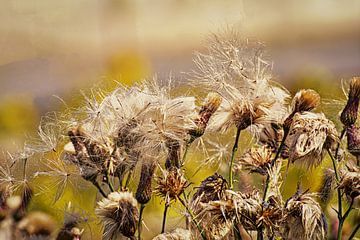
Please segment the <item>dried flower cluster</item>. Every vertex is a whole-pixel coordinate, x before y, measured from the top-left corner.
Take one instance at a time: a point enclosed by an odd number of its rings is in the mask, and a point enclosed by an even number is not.
[[[246,239],[250,236],[259,239],[326,239],[330,237],[341,239],[343,227],[350,214],[357,210],[355,205],[360,194],[359,168],[347,153],[340,162],[341,143],[346,133],[348,151],[359,160],[360,138],[356,123],[360,96],[360,81],[358,77],[351,80],[348,95],[348,100],[339,118],[344,127],[339,136],[335,124],[320,112],[315,112],[320,104],[320,95],[312,89],[303,89],[297,92],[290,102],[290,93],[272,79],[271,64],[265,57],[261,44],[244,39],[234,32],[230,31],[220,35],[213,35],[207,46],[207,52],[195,54],[195,68],[189,75],[189,84],[200,96],[180,95],[171,80],[162,81],[155,78],[129,87],[120,85],[110,93],[94,91],[91,97],[86,97],[84,106],[68,114],[49,114],[42,121],[38,131],[39,139],[26,144],[21,154],[9,155],[9,162],[0,167],[0,239],[63,239],[80,239],[87,234],[86,229],[80,228],[81,218],[66,214],[60,230],[55,228],[48,215],[37,212],[29,212],[28,208],[33,192],[29,184],[38,178],[54,179],[55,202],[61,198],[68,185],[79,185],[87,182],[99,192],[94,212],[103,227],[102,239],[146,239],[148,216],[143,213],[155,203],[154,196],[159,197],[163,206],[162,225],[154,235],[159,234],[153,239]],[[325,171],[322,185],[319,191],[312,189],[300,191],[301,177],[298,189],[292,197],[286,199],[283,195],[287,172],[283,171],[286,159],[289,167],[302,168],[311,171],[323,164],[327,152],[332,162],[333,169]],[[336,236],[329,236],[325,214],[333,196],[337,196],[337,227]],[[217,172],[206,178],[198,186],[194,177],[202,168],[214,171],[208,159],[226,159],[219,162]],[[171,216],[169,210],[181,212],[184,219],[182,225],[172,229],[166,220]],[[229,145],[216,142],[212,137],[222,134],[234,144],[232,150],[227,149]],[[249,149],[240,149],[244,130],[252,137]],[[238,174],[255,174],[260,184],[252,182],[246,184]],[[18,166],[23,170],[20,178],[15,170]],[[251,191],[244,191],[244,185],[251,185]],[[207,160],[197,162],[195,155]],[[35,166],[37,171],[31,172],[29,166]],[[21,198],[15,195],[21,190]],[[235,129],[235,138],[230,137]],[[349,201],[343,201],[345,195]],[[209,145],[216,147],[210,150]]]

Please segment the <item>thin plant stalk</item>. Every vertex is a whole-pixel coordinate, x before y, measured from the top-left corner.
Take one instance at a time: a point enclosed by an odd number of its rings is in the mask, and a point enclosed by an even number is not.
[[[140,209],[139,215],[138,228],[138,240],[141,240],[141,233],[142,223],[142,219],[143,211],[145,207],[145,204],[141,204]]]
[[[110,175],[108,171],[106,171],[106,182],[109,187],[110,191],[113,192],[114,192],[114,188],[112,183],[110,179]]]
[[[192,221],[196,226],[201,235],[203,240],[206,240],[207,239],[205,234],[204,232],[197,221],[196,221],[194,216],[192,212],[188,207],[186,203],[179,197],[176,198],[180,201],[180,202],[185,208],[190,216]]]
[[[131,169],[128,174],[125,184],[125,190],[127,188],[130,182],[131,177],[133,172],[133,169]]]
[[[341,240],[342,234],[342,230],[344,222],[344,217],[346,218],[349,213],[348,211],[352,209],[349,208],[348,210],[344,216],[342,214],[342,202],[341,191],[338,187],[337,189],[338,205],[338,211],[337,211],[339,222],[338,230],[337,235],[337,239],[340,240]],[[340,179],[337,171],[336,160],[332,155],[330,151],[328,149],[328,153],[332,161],[333,166],[335,174],[335,177],[338,183],[340,180]],[[353,206],[349,206],[351,207]]]
[[[169,203],[165,203],[165,209],[164,207],[163,217],[162,226],[161,233],[164,233],[165,231],[166,222],[167,212],[168,209],[170,204]]]
[[[97,181],[95,180],[96,181],[91,181],[93,184],[98,190],[103,197],[107,197],[106,193],[105,193]]]
[[[360,228],[360,224],[359,222],[351,234],[349,238],[349,240],[352,240],[353,239]]]
[[[230,189],[233,189],[233,165],[236,153],[238,149],[238,144],[240,136],[241,130],[240,128],[237,128],[236,136],[234,146],[233,146],[231,158],[230,162],[229,171],[229,183]]]
[[[185,145],[184,153],[182,158],[181,163],[180,165],[183,166],[185,162],[188,152],[188,151],[190,147],[191,143],[187,142]]]

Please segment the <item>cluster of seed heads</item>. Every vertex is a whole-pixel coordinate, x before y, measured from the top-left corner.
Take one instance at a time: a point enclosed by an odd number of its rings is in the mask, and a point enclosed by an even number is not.
[[[79,227],[80,218],[68,218],[58,231],[48,215],[27,210],[32,194],[29,185],[34,177],[53,177],[57,179],[55,201],[59,200],[68,183],[82,179],[95,187],[98,193],[95,213],[103,228],[103,240],[124,238],[141,240],[146,239],[144,209],[155,195],[161,198],[164,210],[161,229],[155,239],[247,239],[255,237],[261,239],[327,239],[330,233],[326,217],[334,190],[338,192],[336,213],[338,220],[336,236],[340,240],[345,221],[355,208],[360,191],[360,141],[359,128],[356,124],[360,97],[360,78],[356,77],[350,80],[347,102],[339,117],[343,127],[340,135],[335,124],[317,109],[321,103],[319,94],[311,89],[300,89],[291,100],[291,94],[282,86],[274,81],[271,72],[271,63],[266,60],[260,44],[243,38],[235,32],[231,31],[211,37],[205,53],[196,53],[194,59],[195,69],[188,74],[188,81],[183,85],[198,92],[198,96],[181,95],[171,80],[150,79],[130,87],[120,85],[110,93],[98,92],[93,98],[87,97],[85,106],[67,115],[49,114],[39,128],[39,139],[34,143],[26,144],[22,153],[17,155],[10,155],[9,164],[1,168],[0,223],[0,239],[55,239],[80,239],[87,231]],[[308,170],[319,167],[328,153],[334,167],[324,172],[322,188],[318,191],[311,189],[303,191],[300,184],[291,197],[285,200],[282,191],[287,172],[282,171],[285,162],[288,167],[294,163]],[[226,161],[220,162],[219,172],[215,172],[196,186],[193,182],[186,166],[192,159],[188,152],[200,149],[207,155],[218,150]],[[208,142],[213,134],[231,133],[236,130],[232,152],[224,154],[222,149],[207,150],[208,145],[221,146]],[[168,208],[181,206],[185,215],[182,227],[170,230],[166,223]],[[239,173],[249,172],[263,179],[262,184],[254,184],[251,191],[242,191]],[[251,147],[238,154],[242,131],[248,131],[253,137]],[[43,169],[31,173],[26,167],[35,160]],[[14,169],[18,165],[23,166],[22,180],[17,180]],[[348,155],[343,153],[342,140],[346,133]],[[19,198],[14,194],[22,189],[24,194]],[[350,237],[354,237],[359,226],[357,225]],[[343,212],[346,201],[350,207]]]

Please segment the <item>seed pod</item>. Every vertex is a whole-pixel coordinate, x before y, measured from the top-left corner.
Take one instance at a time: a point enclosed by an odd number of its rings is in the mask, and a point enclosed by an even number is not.
[[[141,174],[139,183],[137,189],[136,194],[136,198],[138,202],[142,204],[146,204],[151,199],[152,191],[152,181],[154,173],[156,167],[156,163],[155,161],[152,161],[148,162],[143,162],[141,170]]]
[[[340,119],[344,126],[349,126],[355,123],[357,119],[358,111],[360,96],[360,77],[354,77],[350,82],[350,87],[348,95],[348,100],[346,105],[341,114]]]

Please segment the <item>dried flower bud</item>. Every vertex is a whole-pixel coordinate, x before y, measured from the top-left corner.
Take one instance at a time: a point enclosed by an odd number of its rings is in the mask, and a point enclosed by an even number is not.
[[[236,164],[235,169],[239,170],[243,167],[251,172],[256,172],[265,175],[268,173],[268,170],[272,160],[272,150],[264,146],[260,146],[262,147],[252,148],[240,157],[240,158]]]
[[[156,179],[157,185],[155,189],[155,192],[160,196],[164,198],[166,203],[168,203],[172,200],[176,200],[178,196],[180,196],[183,192],[189,185],[183,174],[182,170],[173,167],[168,170],[163,171],[164,176],[159,177]]]
[[[107,198],[103,198],[102,200],[98,202],[98,205],[95,211],[96,213],[102,221],[104,226],[104,231],[103,238],[107,240],[115,239],[122,234],[123,235],[130,238],[134,236],[136,229],[138,220],[138,215],[137,202],[131,193],[127,192],[114,192],[109,194]]]
[[[166,142],[166,146],[168,151],[167,156],[165,163],[165,167],[167,170],[171,168],[172,167],[180,168],[180,164],[181,148],[179,141],[172,139],[168,139]]]
[[[137,201],[141,204],[145,204],[151,199],[152,191],[152,181],[154,173],[156,167],[156,163],[155,161],[145,162],[145,160],[142,164],[141,173],[139,182],[136,193],[136,197]]]
[[[355,156],[360,156],[360,132],[358,127],[354,124],[352,125],[351,125],[346,128],[347,142],[347,148],[350,153]]]
[[[344,192],[348,198],[353,199],[359,196],[360,194],[360,168],[356,166],[354,164],[352,165],[348,165],[346,171],[345,169],[341,171],[341,179],[338,188],[343,189],[344,189]]]
[[[340,119],[342,123],[346,126],[349,126],[355,123],[357,119],[358,111],[360,96],[360,77],[354,77],[350,82],[350,87],[348,95],[348,100],[346,105],[341,114]]]
[[[210,119],[211,117],[216,111],[219,107],[222,101],[222,99],[220,95],[214,92],[210,92],[207,96],[199,112],[198,118],[195,120],[196,128],[189,131],[190,137],[190,142],[203,135]]]

